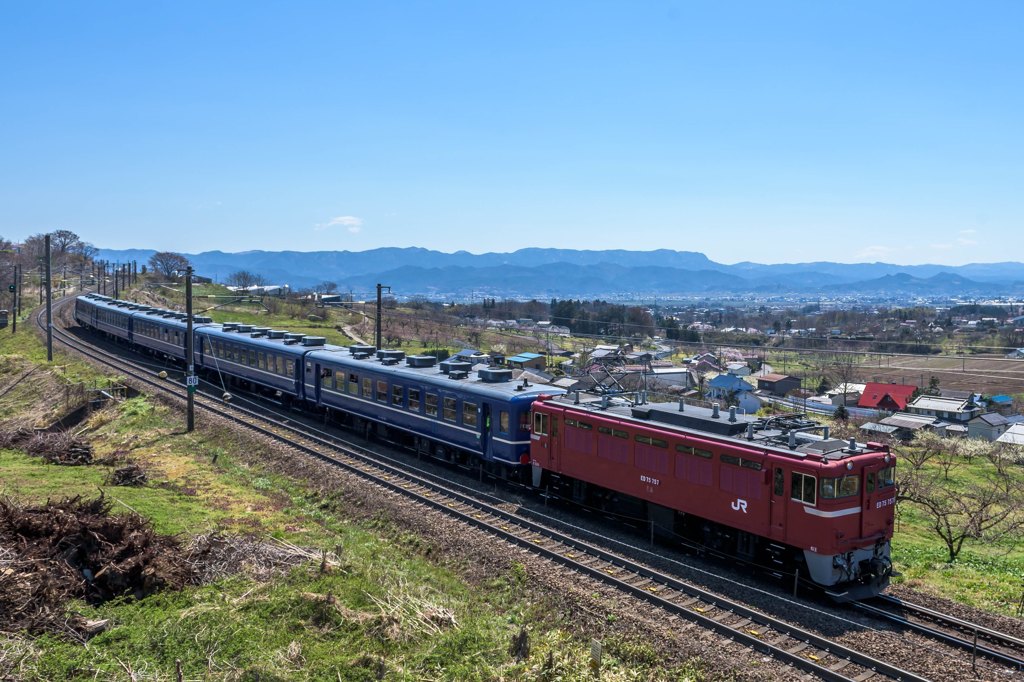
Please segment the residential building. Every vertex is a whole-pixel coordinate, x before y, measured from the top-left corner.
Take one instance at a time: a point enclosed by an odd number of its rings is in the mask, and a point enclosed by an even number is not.
[[[770,373],[757,377],[758,389],[766,391],[778,396],[783,396],[796,389],[800,388],[801,384],[801,378],[782,374]]]
[[[982,413],[982,409],[968,398],[963,399],[957,398],[946,398],[939,396],[921,395],[906,406],[906,411],[913,414],[924,415],[959,423],[965,423]]]
[[[990,412],[978,416],[968,422],[968,437],[975,438],[982,438],[991,442],[997,440],[1009,427],[1009,423],[1003,415],[994,412]]]
[[[865,389],[857,403],[857,407],[893,412],[903,411],[917,387],[911,385],[872,383],[866,383]]]

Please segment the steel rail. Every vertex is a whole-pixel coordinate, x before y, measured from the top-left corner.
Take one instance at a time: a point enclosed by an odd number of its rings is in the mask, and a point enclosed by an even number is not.
[[[1024,670],[1024,658],[1007,653],[983,644],[978,644],[976,639],[968,639],[910,619],[907,615],[901,615],[888,609],[862,601],[850,604],[855,608],[931,638],[941,641],[948,645],[980,655],[1019,670]],[[988,640],[1024,650],[1024,641],[1008,634],[1004,633],[886,595],[882,595],[871,600],[883,602],[890,608],[902,609],[909,614],[917,614],[920,618],[930,619],[959,630],[975,634]]]

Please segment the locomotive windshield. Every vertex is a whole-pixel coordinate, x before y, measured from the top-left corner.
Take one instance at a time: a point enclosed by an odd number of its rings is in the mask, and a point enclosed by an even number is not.
[[[821,497],[825,499],[831,499],[855,496],[859,493],[859,485],[860,479],[858,475],[848,475],[843,477],[833,478],[823,478],[821,481]]]

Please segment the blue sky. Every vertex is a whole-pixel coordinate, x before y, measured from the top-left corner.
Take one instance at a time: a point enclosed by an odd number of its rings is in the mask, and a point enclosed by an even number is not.
[[[1024,88],[1024,2],[454,2],[64,3],[22,1],[3,4],[0,20],[0,235],[12,238],[63,227],[102,247],[203,251],[367,249],[383,246],[419,246],[441,250],[506,251],[529,246],[694,250],[721,262],[868,261],[956,264],[1024,259]]]

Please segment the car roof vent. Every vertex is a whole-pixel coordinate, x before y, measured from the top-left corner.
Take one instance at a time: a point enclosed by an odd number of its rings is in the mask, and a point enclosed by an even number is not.
[[[461,361],[461,360],[450,359],[441,362],[439,366],[442,373],[448,374],[452,371],[459,371],[468,372],[471,368],[471,363]]]
[[[324,346],[326,342],[326,338],[318,336],[307,336],[302,339],[302,346]]]
[[[382,365],[388,366],[397,365],[399,361],[399,358],[388,357],[380,358]]]
[[[366,359],[370,357],[370,353],[366,352],[355,352],[351,354],[353,355],[354,359],[361,360]]]
[[[462,370],[452,370],[448,372],[449,379],[459,380],[468,378],[468,371]]]
[[[227,332],[233,332],[238,330],[239,323],[235,322],[225,322],[222,326],[222,331]]]
[[[305,335],[300,333],[285,333],[283,337],[285,344],[293,344],[300,343],[305,337]]]
[[[405,352],[400,350],[381,349],[377,351],[376,354],[377,358],[382,360],[389,359],[393,360],[397,362],[405,358]]]
[[[270,329],[265,327],[253,327],[252,329],[251,336],[255,338],[260,337],[266,336]]]
[[[207,316],[197,316],[193,315],[193,323],[212,323],[212,318]]]
[[[406,358],[407,366],[417,368],[424,368],[433,367],[436,362],[436,357],[429,355],[413,355]]]
[[[376,351],[376,347],[371,345],[363,344],[355,344],[349,346],[349,352],[354,355],[359,354],[365,354],[368,356]]]
[[[283,339],[287,332],[284,330],[277,330],[271,329],[266,332],[269,339]]]
[[[251,333],[252,329],[253,329],[252,325],[239,324],[236,331],[240,333]]]
[[[483,368],[478,371],[478,376],[482,381],[490,383],[498,383],[510,381],[513,377],[513,373],[511,369],[503,368]]]

